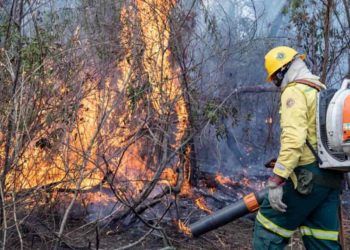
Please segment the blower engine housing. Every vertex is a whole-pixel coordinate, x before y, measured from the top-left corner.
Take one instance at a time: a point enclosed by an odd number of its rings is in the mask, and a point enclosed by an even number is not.
[[[319,163],[320,168],[324,168],[348,172],[350,171],[350,89],[347,88],[350,84],[350,79],[345,79],[342,84],[340,89],[329,89],[318,92],[317,105],[317,116],[316,120],[317,132],[318,155],[322,162]]]

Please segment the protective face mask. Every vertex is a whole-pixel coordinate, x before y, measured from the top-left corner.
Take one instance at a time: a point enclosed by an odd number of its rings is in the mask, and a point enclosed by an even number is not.
[[[275,86],[280,87],[282,83],[284,77],[288,70],[290,66],[290,64],[288,64],[284,66],[277,72],[276,72],[272,78],[272,82],[273,82]]]

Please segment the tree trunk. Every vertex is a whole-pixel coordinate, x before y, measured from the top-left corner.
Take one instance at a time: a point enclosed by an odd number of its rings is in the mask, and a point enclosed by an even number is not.
[[[23,10],[24,0],[13,2],[11,9],[10,19],[11,19],[9,24],[6,37],[4,43],[6,47],[4,48],[7,49],[12,46],[7,42],[11,40],[11,26],[13,21],[14,21],[18,34],[17,42],[15,46],[15,50],[17,53],[14,58],[13,69],[14,67],[14,77],[12,80],[12,89],[11,93],[12,95],[10,112],[7,120],[4,153],[4,164],[0,182],[1,187],[0,188],[2,193],[1,197],[0,206],[0,221],[3,225],[2,236],[2,246],[5,250],[6,242],[7,229],[6,231],[7,224],[6,220],[7,220],[4,207],[6,202],[3,200],[6,194],[6,177],[11,168],[13,162],[13,158],[11,155],[11,151],[13,139],[14,129],[16,120],[15,116],[16,94],[18,84],[20,80],[20,72],[22,65],[22,57],[21,53],[22,47],[22,40],[21,35],[23,15]]]
[[[331,22],[331,16],[333,4],[333,0],[328,0],[327,3],[326,10],[324,18],[324,41],[325,45],[323,59],[322,71],[321,78],[321,82],[325,83],[326,82],[327,74],[327,69],[329,57],[329,41]]]
[[[349,31],[350,29],[350,0],[343,0],[343,3],[345,11],[347,21],[347,25]],[[350,46],[348,43],[348,67],[347,78],[349,78],[350,80]],[[347,40],[349,40],[350,39],[350,35],[348,33],[349,37]]]

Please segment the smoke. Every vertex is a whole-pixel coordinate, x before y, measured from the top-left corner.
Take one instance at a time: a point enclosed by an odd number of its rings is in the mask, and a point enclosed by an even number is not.
[[[232,0],[216,1],[206,0],[196,6],[196,26],[192,37],[191,50],[195,51],[195,64],[200,65],[197,75],[193,75],[193,79],[199,79],[196,83],[196,89],[201,97],[201,106],[205,109],[210,101],[223,108],[222,112],[216,110],[217,121],[204,126],[200,134],[196,139],[196,149],[197,163],[202,170],[210,172],[221,172],[228,175],[232,175],[245,169],[249,169],[249,173],[258,175],[260,170],[264,170],[262,166],[264,161],[277,155],[279,144],[278,109],[278,94],[274,93],[239,94],[229,95],[239,87],[264,85],[266,75],[263,65],[263,59],[266,52],[273,43],[268,42],[258,37],[266,37],[272,32],[277,34],[282,31],[274,23],[280,23],[281,11],[286,1],[275,1],[275,6],[269,1],[236,1]]]

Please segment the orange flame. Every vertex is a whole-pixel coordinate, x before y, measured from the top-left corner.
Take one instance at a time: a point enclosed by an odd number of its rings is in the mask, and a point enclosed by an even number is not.
[[[54,129],[60,129],[61,133],[56,136],[64,139],[55,155],[49,157],[46,151],[32,143],[28,151],[18,165],[23,167],[23,171],[19,172],[20,177],[13,175],[9,183],[15,182],[22,183],[16,187],[22,188],[48,184],[65,178],[72,188],[76,188],[76,179],[83,178],[79,188],[84,189],[99,184],[104,176],[100,170],[99,151],[111,151],[111,165],[118,165],[118,171],[116,175],[119,184],[128,189],[134,189],[134,195],[140,192],[148,181],[153,178],[155,172],[152,168],[157,159],[149,159],[143,155],[153,155],[144,153],[146,146],[142,142],[130,140],[137,131],[141,129],[140,120],[146,120],[148,110],[140,110],[139,121],[132,116],[132,110],[126,104],[132,105],[131,100],[126,97],[127,87],[137,88],[146,83],[150,90],[138,93],[150,101],[156,117],[172,117],[170,123],[174,124],[169,130],[172,134],[170,139],[164,140],[164,148],[177,148],[181,144],[188,126],[188,114],[179,76],[178,70],[171,61],[169,16],[176,0],[136,0],[125,4],[121,12],[121,23],[120,40],[121,46],[125,49],[123,58],[117,62],[117,82],[114,82],[115,76],[113,72],[105,80],[102,90],[96,87],[99,81],[92,77],[87,79],[84,85],[89,91],[82,101],[77,112],[76,123],[70,128],[63,122]],[[172,163],[163,171],[161,184],[167,182],[171,185],[176,185],[177,175],[173,169],[176,165]],[[104,108],[112,111],[101,131],[97,133],[99,119]],[[182,189],[182,193],[191,193],[187,172]],[[188,158],[190,148],[186,147],[184,163],[189,173]],[[70,90],[63,85],[57,90],[63,95]],[[121,155],[113,156],[113,152],[124,148],[128,149]],[[162,141],[155,135],[155,144],[163,146]],[[121,105],[115,107],[115,100],[120,100]],[[50,82],[60,82],[59,79],[51,79]],[[80,72],[82,77],[88,72]]]
[[[214,188],[209,188],[209,190],[208,190],[211,195],[213,195],[216,191],[216,189]]]
[[[185,150],[184,157],[184,174],[183,172],[184,177],[181,188],[181,195],[190,196],[194,195],[193,194],[193,193],[190,183],[191,168],[190,163],[190,156],[191,150],[190,146],[187,146]]]
[[[195,201],[195,204],[202,210],[210,214],[213,212],[207,207],[206,202],[204,199],[204,197],[199,197],[201,198],[197,198]]]
[[[217,174],[215,178],[216,181],[222,185],[236,185],[237,183],[232,180],[228,177],[223,176],[219,174]]]
[[[169,168],[165,168],[161,176],[162,180],[160,183],[168,184],[172,186],[175,186],[177,181],[177,173],[175,173],[173,169]]]
[[[190,229],[185,223],[180,220],[178,220],[178,227],[185,235],[192,236],[192,233]]]

